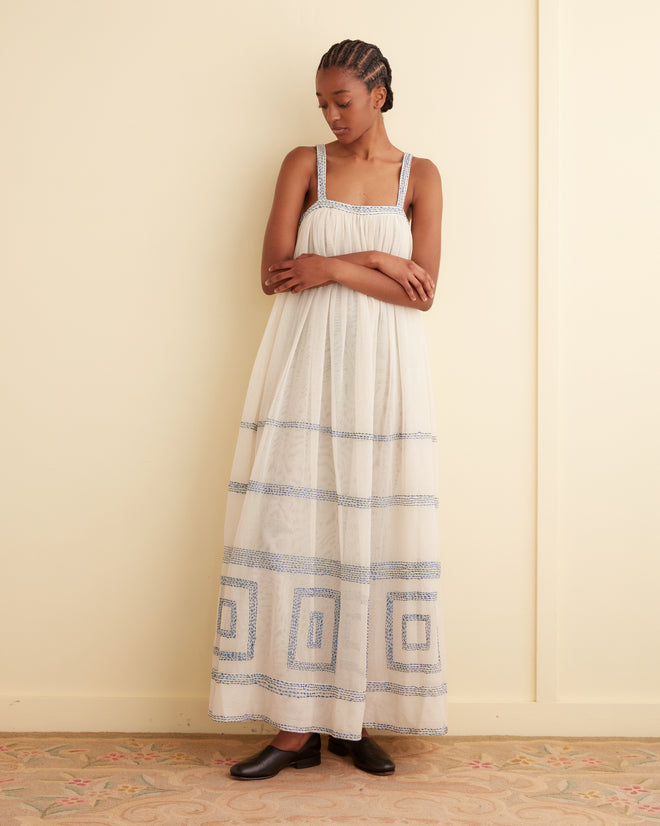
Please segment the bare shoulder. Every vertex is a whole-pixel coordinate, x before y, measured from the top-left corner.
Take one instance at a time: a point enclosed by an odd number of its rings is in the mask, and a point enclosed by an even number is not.
[[[435,163],[429,159],[417,157],[413,157],[411,163],[410,176],[413,183],[426,184],[432,186],[436,186],[441,185],[441,175]]]
[[[298,146],[288,152],[283,161],[282,168],[288,171],[305,173],[316,169],[316,148],[311,146]]]
[[[442,209],[442,182],[440,173],[436,165],[430,159],[413,157],[411,164],[410,177],[411,206],[433,205],[437,209]]]

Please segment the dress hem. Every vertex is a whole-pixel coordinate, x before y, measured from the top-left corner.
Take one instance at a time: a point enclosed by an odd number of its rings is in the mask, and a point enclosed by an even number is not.
[[[354,741],[360,741],[362,734],[356,735],[321,726],[297,727],[289,725],[285,726],[265,715],[259,714],[247,714],[234,716],[226,715],[218,715],[209,710],[208,715],[214,722],[227,723],[254,721],[265,722],[281,730],[298,733],[314,732],[322,734],[327,734],[338,739]],[[384,731],[390,731],[396,734],[423,736],[445,736],[448,732],[448,726],[433,729],[400,727],[395,725],[372,722],[366,722],[363,728]]]

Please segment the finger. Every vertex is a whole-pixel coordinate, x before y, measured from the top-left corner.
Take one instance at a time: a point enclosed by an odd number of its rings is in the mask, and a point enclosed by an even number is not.
[[[415,291],[413,287],[409,281],[405,281],[402,286],[403,286],[410,300],[416,301],[416,296]]]
[[[420,297],[422,301],[428,301],[428,296],[422,284],[418,282],[415,286],[416,293]]]
[[[268,272],[274,272],[280,270],[289,269],[293,266],[295,259],[287,259],[273,264],[268,267]]]
[[[291,276],[291,270],[289,269],[288,269],[275,272],[265,281],[265,285],[268,286],[276,285],[285,280],[289,279]]]
[[[281,280],[273,290],[277,293],[292,290],[295,282],[291,278],[287,278]]]
[[[425,285],[422,281],[415,279],[414,286],[419,296],[423,301],[427,301],[430,296],[429,292]]]

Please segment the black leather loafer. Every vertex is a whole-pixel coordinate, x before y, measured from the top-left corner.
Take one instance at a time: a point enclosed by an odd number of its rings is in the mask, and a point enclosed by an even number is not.
[[[377,743],[367,736],[362,737],[359,741],[343,740],[330,736],[328,742],[329,751],[336,755],[343,756],[350,754],[356,767],[366,772],[379,775],[389,775],[395,771],[395,764],[389,756]]]
[[[319,733],[313,733],[301,749],[297,751],[285,751],[271,745],[266,746],[262,751],[236,764],[230,768],[230,775],[238,779],[247,780],[267,779],[276,775],[282,769],[290,766],[299,769],[311,767],[319,765],[321,761],[321,742]]]

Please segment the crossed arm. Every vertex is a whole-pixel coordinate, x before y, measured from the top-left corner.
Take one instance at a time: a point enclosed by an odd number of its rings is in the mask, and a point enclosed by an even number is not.
[[[387,302],[427,310],[432,306],[440,260],[442,205],[442,187],[439,172],[430,161],[415,158],[410,180],[413,248],[411,260],[378,251],[367,251],[332,257],[305,254],[293,259],[298,222],[312,176],[317,174],[314,149],[299,147],[288,154],[284,160],[277,183],[272,208],[265,235],[262,259],[262,286],[267,295],[285,291],[298,292],[334,282]]]

